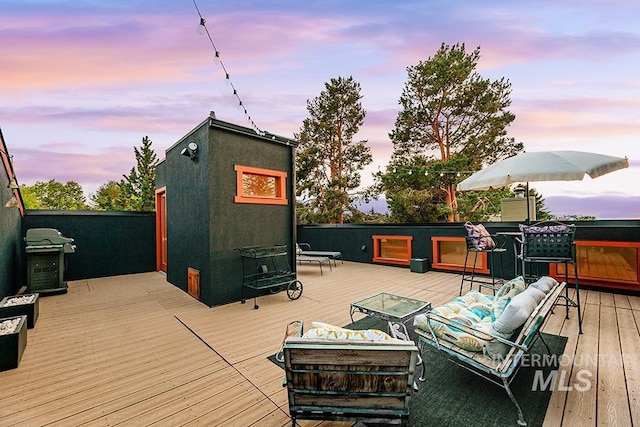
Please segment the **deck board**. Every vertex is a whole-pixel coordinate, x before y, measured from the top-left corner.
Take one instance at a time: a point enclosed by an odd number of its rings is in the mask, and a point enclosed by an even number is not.
[[[600,315],[600,335],[598,357],[598,420],[601,425],[631,425],[629,406],[622,362],[623,358],[621,351],[616,312],[615,308],[608,306],[601,306]]]
[[[640,321],[639,312],[630,310],[617,310],[617,317],[622,355],[622,363],[624,368],[625,378],[625,384],[628,396],[628,400],[630,408],[632,425],[640,425],[640,335],[639,331]]]
[[[307,327],[313,320],[342,325],[350,323],[349,304],[379,292],[390,292],[428,301],[434,306],[447,302],[459,293],[460,275],[441,272],[413,273],[407,268],[347,262],[320,276],[313,269],[300,269],[299,276],[305,287],[300,300],[291,301],[282,293],[258,297],[259,310],[254,310],[252,301],[208,308],[168,282],[162,273],[149,273],[83,280],[70,283],[68,294],[43,297],[40,301],[40,316],[35,328],[28,330],[28,344],[18,369],[0,372],[0,418],[3,424],[20,426],[71,425],[113,426],[118,425],[216,425],[279,426],[290,425],[286,389],[282,387],[282,370],[266,359],[280,347],[287,323],[301,319]],[[564,359],[564,386],[578,383],[581,369],[592,374],[593,387],[583,391],[556,386],[545,419],[545,426],[571,425],[592,426],[610,424],[640,424],[640,297],[581,290],[584,335],[578,335],[576,310],[572,308],[566,320],[564,307],[558,307],[545,326],[545,332],[568,336]],[[300,420],[298,424],[305,427],[347,427],[353,422],[324,422]],[[597,358],[598,350],[619,359],[620,363],[613,367],[610,358]],[[355,313],[353,319],[363,318],[363,314]]]
[[[600,306],[593,304],[586,304],[584,312],[583,325],[583,335],[578,338],[573,356],[565,351],[565,355],[573,359],[573,364],[569,378],[563,386],[567,389],[577,383],[586,375],[590,381],[597,381],[598,365],[592,358],[594,354],[594,349],[598,349],[599,310]],[[597,387],[593,384],[583,391],[567,390],[567,397],[561,424],[584,426],[595,425],[597,418],[596,414],[597,404]]]

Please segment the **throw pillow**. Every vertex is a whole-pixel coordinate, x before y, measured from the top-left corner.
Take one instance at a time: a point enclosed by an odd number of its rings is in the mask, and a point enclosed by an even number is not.
[[[524,290],[526,285],[523,276],[518,276],[503,285],[496,294],[493,299],[492,309],[491,314],[493,322],[500,317],[504,310],[513,298]]]
[[[510,339],[514,332],[527,321],[539,303],[544,299],[545,293],[538,289],[529,287],[524,291],[514,297],[507,306],[502,314],[491,326],[491,334],[506,339]],[[482,353],[495,360],[505,357],[511,347],[497,340],[486,343]]]
[[[494,240],[490,236],[490,234],[482,224],[475,225],[470,222],[466,222],[464,225],[467,231],[467,235],[471,240],[473,245],[476,250],[489,250],[494,248],[495,244]]]
[[[493,326],[497,332],[510,335],[518,328],[523,325],[533,312],[537,306],[544,298],[546,294],[538,289],[530,287],[514,297],[507,306],[504,311],[498,319],[494,321]]]
[[[528,226],[524,224],[519,224],[519,227],[522,232],[535,233],[565,233],[570,231],[573,225],[560,224],[552,225],[532,225]]]

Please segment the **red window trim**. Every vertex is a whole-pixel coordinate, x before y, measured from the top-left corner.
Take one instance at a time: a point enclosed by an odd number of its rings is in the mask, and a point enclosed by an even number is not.
[[[432,239],[432,251],[433,257],[432,268],[455,271],[463,271],[464,265],[462,264],[455,264],[445,263],[441,261],[440,246],[440,242],[460,242],[461,246],[465,248],[465,256],[470,256],[466,251],[466,242],[464,237],[448,237],[434,236]],[[478,252],[479,258],[475,269],[475,273],[488,274],[491,272],[487,266],[487,252]]]
[[[373,243],[373,262],[403,265],[410,265],[411,253],[411,242],[413,238],[412,236],[395,235],[372,235]],[[407,258],[390,258],[382,257],[381,254],[380,245],[382,240],[390,240],[405,241],[407,250]]]
[[[280,171],[244,166],[237,165],[233,167],[236,172],[236,194],[234,201],[237,203],[267,204],[280,205],[287,205],[288,201],[286,197],[286,183],[287,173]],[[243,194],[242,181],[243,174],[261,175],[276,178],[279,187],[277,192],[281,196],[271,197],[260,197],[246,196]]]

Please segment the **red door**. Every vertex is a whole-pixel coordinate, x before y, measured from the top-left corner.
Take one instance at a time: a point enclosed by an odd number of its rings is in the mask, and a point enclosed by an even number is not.
[[[166,189],[162,188],[156,192],[156,262],[157,270],[167,272],[167,232],[166,209]]]

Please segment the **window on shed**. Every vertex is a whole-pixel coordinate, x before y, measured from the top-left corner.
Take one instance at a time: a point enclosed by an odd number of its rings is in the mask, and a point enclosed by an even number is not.
[[[237,177],[237,187],[235,199],[235,203],[244,203],[275,204],[284,205],[288,204],[286,196],[286,182],[287,172],[235,165]]]

